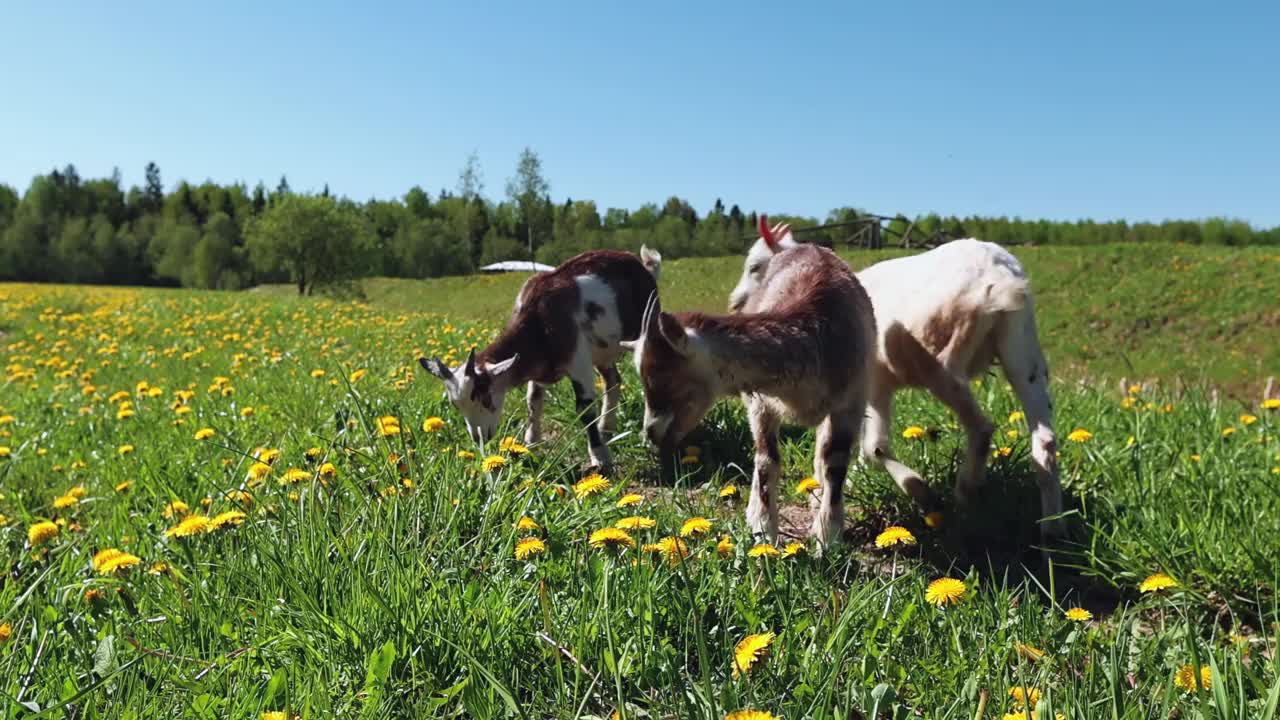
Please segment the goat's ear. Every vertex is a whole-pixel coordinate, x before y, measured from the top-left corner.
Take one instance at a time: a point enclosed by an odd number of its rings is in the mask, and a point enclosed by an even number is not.
[[[469,377],[473,378],[476,376],[475,363],[475,348],[472,347],[466,360],[464,373],[465,377]]]
[[[485,372],[495,377],[499,376],[508,371],[516,363],[520,356],[518,352],[508,359],[497,363],[489,363],[484,366]]]
[[[624,351],[634,353],[639,345],[638,340],[619,340],[619,345]]]
[[[660,313],[658,319],[659,330],[662,336],[676,352],[682,355],[688,355],[690,349],[688,337],[686,330],[675,317],[667,313]]]
[[[776,252],[780,249],[779,241],[774,232],[774,229],[769,225],[767,215],[761,214],[758,218],[758,230],[759,234],[771,251]]]
[[[432,375],[446,382],[453,382],[453,375],[451,371],[441,360],[433,358],[419,357],[419,365]]]

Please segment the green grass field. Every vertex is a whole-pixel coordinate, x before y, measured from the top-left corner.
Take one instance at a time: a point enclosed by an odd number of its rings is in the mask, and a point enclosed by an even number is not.
[[[550,440],[533,448],[470,447],[461,421],[414,361],[421,352],[456,357],[485,341],[508,312],[519,277],[368,284],[366,303],[295,297],[274,290],[236,294],[0,284],[0,707],[5,718],[1277,718],[1280,660],[1280,411],[1198,388],[1200,380],[1259,389],[1268,368],[1278,368],[1273,251],[1122,247],[1027,249],[1054,386],[1073,541],[1051,550],[1052,564],[1042,568],[1025,429],[1010,417],[1013,395],[994,375],[976,393],[999,427],[982,509],[931,529],[881,471],[850,470],[846,545],[817,559],[801,544],[775,557],[754,547],[742,518],[750,436],[737,403],[721,403],[692,441],[698,449],[675,486],[658,485],[654,461],[637,432],[643,405],[633,373],[627,370],[616,471],[605,486],[581,484],[585,447],[566,387],[548,399]],[[895,448],[945,493],[953,480],[962,437],[952,418],[924,395],[907,393],[898,404]],[[741,265],[737,258],[668,262],[661,287],[668,307],[720,307]],[[786,530],[804,532],[806,499],[794,489],[811,470],[812,432],[790,429],[784,437]],[[593,548],[591,534],[633,515],[635,548]],[[918,543],[879,550],[874,539],[891,525],[906,528]],[[935,606],[929,585],[945,577],[962,582],[954,604]],[[519,436],[524,403],[509,397],[506,434]],[[1142,593],[1140,585],[1157,572],[1175,579],[1176,587]],[[1122,393],[1115,376],[1161,380]],[[1033,710],[1013,696],[1024,687],[1038,700]],[[925,437],[909,441],[900,432],[918,425]]]

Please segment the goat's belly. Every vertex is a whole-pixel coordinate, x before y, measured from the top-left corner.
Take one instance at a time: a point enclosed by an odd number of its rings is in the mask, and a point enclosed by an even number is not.
[[[758,394],[750,396],[753,401],[761,403],[772,413],[777,415],[788,422],[808,427],[814,427],[821,423],[832,411],[830,404],[815,392],[814,394],[807,393],[786,398]]]

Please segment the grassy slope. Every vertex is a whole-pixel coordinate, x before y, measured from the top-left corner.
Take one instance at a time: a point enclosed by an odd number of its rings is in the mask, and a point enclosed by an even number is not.
[[[1170,383],[1198,384],[1208,381],[1256,399],[1267,376],[1280,372],[1280,248],[1229,249],[1197,246],[1112,245],[1092,247],[1035,247],[1016,250],[1032,277],[1043,344],[1057,373],[1096,378],[1161,379]],[[366,282],[366,294],[372,303],[397,310],[440,312],[453,317],[489,321],[506,316],[524,275],[478,276],[420,281],[382,279]],[[674,260],[666,263],[661,287],[667,308],[721,310],[742,269],[740,257]],[[853,251],[842,253],[856,269],[902,252]]]
[[[504,691],[525,718],[607,716],[625,700],[660,718],[720,718],[728,708],[758,707],[788,718],[872,717],[878,696],[894,717],[973,718],[980,692],[989,692],[988,719],[1011,709],[1007,690],[1018,683],[1036,686],[1068,720],[1257,717],[1280,689],[1274,645],[1280,526],[1278,410],[1246,424],[1228,402],[1216,408],[1194,392],[1164,412],[1165,397],[1142,397],[1127,411],[1116,393],[1057,383],[1059,427],[1092,430],[1088,444],[1062,442],[1063,474],[1084,542],[1057,556],[1085,571],[1028,577],[1009,561],[1034,533],[1035,506],[1024,431],[1004,419],[1015,406],[1003,383],[984,381],[978,391],[1011,454],[994,460],[982,512],[931,532],[882,473],[856,467],[849,478],[849,545],[823,559],[753,560],[738,501],[717,497],[750,466],[746,424],[736,403],[723,403],[709,416],[699,441],[704,455],[674,491],[646,487],[654,464],[637,434],[641,401],[628,370],[614,487],[602,496],[575,501],[572,489],[584,448],[564,387],[548,402],[553,439],[491,476],[454,453],[466,436],[433,380],[414,376],[417,349],[454,355],[486,333],[462,322],[368,306],[247,294],[1,285],[0,446],[0,624],[12,630],[0,649],[0,716],[18,715],[12,698],[52,707],[85,692],[64,715],[86,718],[251,718],[285,708],[310,717],[503,717]],[[587,546],[588,533],[633,512],[657,520],[642,542],[675,533],[690,515],[707,515],[738,547],[722,559],[711,540],[690,540],[691,559],[676,569],[634,555],[618,560]],[[944,409],[910,392],[899,403],[895,438],[908,423],[936,430],[937,441],[896,442],[898,452],[943,491],[952,481],[960,437]],[[187,539],[166,538],[165,503],[181,498],[197,509],[206,497],[210,514],[245,507],[243,526]],[[1171,686],[1173,672],[1194,657],[1218,667],[1223,696],[1188,697]],[[730,672],[734,646],[745,634],[777,631],[771,657],[741,680]],[[809,468],[813,433],[789,430],[783,445],[785,496]],[[250,488],[252,503],[226,497],[244,484],[251,450],[260,444],[283,451],[269,480]],[[541,523],[547,551],[529,563],[514,561],[514,520],[526,514]],[[285,468],[312,468],[302,451],[319,446],[338,471],[329,483],[277,483]],[[970,597],[944,612],[923,601],[927,582],[944,575],[966,579]],[[868,542],[890,522],[909,526],[921,541],[891,563]],[[514,290],[490,288],[435,302],[458,315],[485,301],[500,318]],[[89,557],[110,546],[139,555],[142,565],[117,577],[96,574]],[[702,263],[671,263],[670,286],[701,290],[710,305],[723,289],[696,282]],[[1155,570],[1169,571],[1186,587],[1169,597],[1140,596],[1137,581]],[[56,540],[28,548],[26,528],[46,517],[68,522]],[[1077,603],[1093,609],[1102,622],[1076,627],[1061,611]],[[653,497],[634,511],[615,507],[629,483]],[[375,417],[403,417],[404,433],[382,438]],[[173,410],[174,389],[194,388],[186,416]],[[1017,650],[1023,642],[1048,652],[1048,660],[1033,663]],[[440,433],[417,431],[429,414],[449,420]],[[82,485],[80,502],[58,509],[54,498]],[[137,415],[121,420],[118,390],[129,396]],[[338,375],[357,369],[369,371],[351,390]],[[511,397],[507,430],[518,431],[522,414]],[[143,379],[164,389],[155,399],[136,393]],[[207,391],[223,375],[235,393]],[[215,439],[193,440],[200,427],[215,428]]]

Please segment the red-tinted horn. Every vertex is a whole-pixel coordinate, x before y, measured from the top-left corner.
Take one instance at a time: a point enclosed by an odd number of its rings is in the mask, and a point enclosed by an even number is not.
[[[773,230],[768,223],[767,215],[761,214],[758,219],[758,231],[761,237],[772,250],[776,251],[778,248],[778,241]]]

